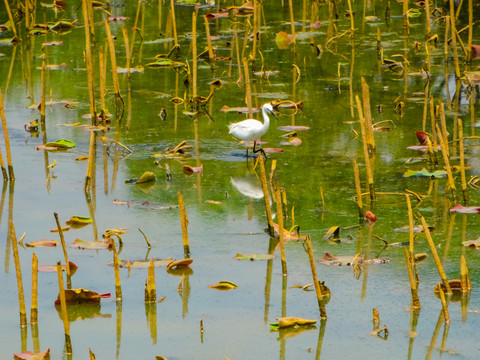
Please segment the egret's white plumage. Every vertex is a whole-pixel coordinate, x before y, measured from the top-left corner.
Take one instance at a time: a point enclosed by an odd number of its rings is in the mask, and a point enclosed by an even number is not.
[[[248,156],[248,146],[250,141],[254,141],[253,151],[256,152],[260,151],[264,154],[262,149],[255,150],[256,141],[267,132],[269,127],[270,122],[269,118],[268,113],[270,113],[276,117],[274,113],[272,105],[268,103],[263,105],[262,113],[264,121],[263,124],[259,121],[254,119],[249,119],[239,122],[228,125],[229,130],[229,134],[231,134],[236,138],[244,141],[247,148],[247,158]]]

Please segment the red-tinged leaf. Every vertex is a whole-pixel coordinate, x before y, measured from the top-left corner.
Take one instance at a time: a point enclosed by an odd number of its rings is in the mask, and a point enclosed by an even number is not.
[[[257,254],[253,253],[241,254],[237,253],[234,259],[239,260],[247,260],[251,261],[260,260],[271,260],[275,258],[275,255],[271,254]]]
[[[226,105],[225,105],[219,110],[225,112],[236,112],[240,114],[248,113],[248,107],[230,107]],[[260,110],[256,108],[252,108],[252,113],[256,113],[260,111]]]
[[[84,250],[93,250],[110,249],[113,247],[114,243],[112,239],[107,239],[104,241],[85,241],[80,239],[76,239],[69,247]]]
[[[204,201],[207,203],[219,205],[219,204],[223,204],[222,203],[221,201],[209,200]]]
[[[182,259],[177,261],[173,261],[168,264],[166,270],[169,271],[169,270],[181,267],[187,267],[193,263],[193,259],[189,258],[185,258],[187,259]]]
[[[62,45],[63,43],[63,41],[54,41],[50,42],[46,42],[42,43],[42,46],[55,46]]]
[[[59,241],[43,239],[38,241],[33,241],[25,244],[25,246],[30,247],[53,247],[58,246],[56,245],[61,243]]]
[[[47,349],[47,350],[41,353],[33,353],[30,351],[25,352],[21,353],[15,353],[14,355],[14,359],[17,360],[49,360],[50,358],[50,348]]]
[[[57,266],[55,265],[39,265],[38,268],[38,272],[57,272]],[[77,271],[78,267],[76,264],[70,261],[69,262],[70,271],[71,275],[72,275]],[[62,271],[66,271],[66,266],[64,265],[62,265]]]
[[[284,150],[280,148],[263,148],[263,149],[266,154],[279,153],[284,152]]]
[[[129,19],[128,17],[120,16],[116,17],[110,17],[109,16],[108,21],[118,22],[116,21],[124,21]]]
[[[192,173],[203,173],[203,165],[201,165],[198,167],[193,167],[188,165],[184,165],[183,170],[183,171],[186,175],[191,176],[194,174]]]
[[[277,33],[275,40],[278,48],[282,50],[283,49],[288,49],[292,41],[292,37],[290,35],[283,31],[279,31],[281,32]]]
[[[303,131],[308,130],[311,128],[307,126],[279,126],[281,127],[277,127],[277,130],[288,132],[295,131]]]
[[[42,150],[50,151],[54,151],[59,149],[59,147],[55,147],[51,146],[39,145],[41,146],[36,146],[36,148],[35,148],[37,151]]]
[[[420,145],[427,145],[428,143],[428,135],[423,131],[417,131],[415,132]]]
[[[79,288],[81,289],[65,289],[65,296],[66,304],[68,305],[86,303],[99,303],[101,298],[110,298],[111,294],[109,293],[99,294],[96,292],[90,290]],[[55,301],[55,305],[60,305],[60,298],[59,295]]]
[[[222,13],[209,13],[204,16],[209,20],[209,21],[215,19],[224,17],[228,18],[229,17],[229,13],[228,12],[224,12]]]
[[[473,249],[477,249],[480,248],[480,238],[479,238],[475,240],[471,240],[462,242],[462,245]]]
[[[428,146],[424,145],[415,145],[411,146],[408,146],[407,149],[423,152],[427,152],[428,150]],[[437,146],[437,150],[441,151],[441,147],[439,146]]]
[[[450,209],[450,212],[456,212],[466,214],[480,214],[480,207],[476,206],[471,206],[465,207],[459,204],[457,204],[454,208]]]
[[[292,137],[287,141],[281,142],[280,145],[287,146],[299,146],[302,142],[300,138],[296,137]]]
[[[46,70],[57,70],[64,69],[66,67],[66,63],[61,63],[63,64],[52,64],[46,65]],[[41,67],[37,67],[38,70],[40,70],[43,68]]]
[[[370,211],[368,210],[367,212],[366,210],[365,217],[367,220],[368,221],[372,223],[375,223],[377,220],[376,216]]]
[[[296,240],[305,240],[306,238],[306,236],[302,236],[295,232],[294,231],[290,232],[288,230],[284,229],[283,228],[284,234],[284,239],[285,241]],[[274,230],[277,235],[279,234],[279,225],[275,223],[273,223]]]
[[[475,60],[480,59],[480,45],[476,45],[472,44],[472,60]]]

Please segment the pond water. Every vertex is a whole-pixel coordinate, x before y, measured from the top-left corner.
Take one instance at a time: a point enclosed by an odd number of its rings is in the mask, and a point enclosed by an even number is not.
[[[111,26],[118,67],[126,67],[125,31],[133,51],[131,68],[142,65],[144,71],[118,75],[124,110],[116,109],[110,62],[106,61],[106,107],[114,116],[108,130],[96,133],[96,152],[91,191],[84,191],[87,162],[74,160],[89,155],[89,99],[82,6],[70,2],[62,12],[37,5],[36,23],[78,20],[71,32],[26,36],[24,19],[16,24],[21,43],[0,46],[1,84],[16,182],[5,183],[1,200],[0,252],[4,270],[0,272],[1,359],[28,350],[38,352],[50,348],[52,358],[86,359],[90,348],[98,359],[150,359],[160,355],[170,359],[307,359],[378,358],[401,359],[437,358],[476,359],[480,351],[476,331],[480,326],[480,252],[462,246],[462,241],[478,239],[480,231],[479,215],[449,212],[457,204],[445,178],[402,177],[405,170],[433,169],[423,154],[406,148],[418,144],[415,131],[422,130],[425,91],[430,91],[435,106],[444,102],[453,165],[459,165],[457,118],[463,120],[465,136],[475,136],[478,95],[465,81],[456,80],[451,47],[445,64],[445,20],[431,17],[431,35],[438,34],[438,47],[430,41],[426,58],[426,11],[410,3],[420,14],[409,19],[409,34],[405,33],[401,2],[354,2],[355,37],[349,35],[348,2],[337,2],[338,19],[331,15],[329,3],[294,1],[296,43],[281,50],[274,39],[281,30],[291,34],[291,20],[288,2],[265,1],[260,10],[259,42],[253,70],[278,71],[265,78],[249,73],[253,108],[277,99],[303,102],[303,110],[280,109],[263,139],[262,147],[281,148],[284,152],[268,154],[267,175],[276,161],[274,179],[286,193],[285,229],[298,224],[301,234],[310,236],[316,261],[326,253],[391,259],[388,264],[362,265],[357,277],[350,266],[326,266],[316,262],[317,275],[332,291],[326,310],[328,319],[321,321],[315,292],[293,287],[313,283],[304,241],[290,241],[284,244],[288,275],[283,277],[278,242],[268,236],[264,199],[248,193],[262,191],[253,157],[245,158],[245,147],[228,134],[227,124],[245,119],[245,114],[221,111],[223,106],[246,107],[246,85],[239,64],[252,53],[253,16],[219,17],[208,22],[216,57],[231,57],[231,61],[198,61],[197,95],[207,97],[216,78],[225,82],[195,116],[189,106],[173,104],[172,97],[193,98],[192,82],[187,86],[185,68],[147,68],[157,54],[167,54],[175,45],[170,2],[111,1]],[[152,305],[143,302],[147,269],[120,269],[123,301],[116,302],[112,251],[68,249],[69,260],[79,266],[71,285],[113,295],[101,301],[101,306],[67,306],[73,352],[67,355],[61,312],[53,306],[59,290],[56,273],[39,273],[38,326],[20,327],[17,283],[8,219],[14,222],[17,240],[25,233],[24,243],[44,239],[57,240],[55,211],[62,225],[73,215],[93,217],[93,224],[63,233],[68,246],[76,239],[99,241],[106,229],[126,229],[118,258],[133,260],[184,256],[178,201],[179,190],[185,200],[193,272],[181,277],[166,272],[164,267],[156,268],[157,297],[165,300]],[[405,189],[422,196],[421,202],[412,196],[416,226],[424,215],[448,279],[460,278],[460,256],[465,255],[472,283],[468,304],[450,301],[450,326],[444,325],[442,306],[432,289],[440,280],[425,234],[416,236],[415,253],[428,252],[429,258],[418,265],[420,313],[409,312],[411,297],[403,247],[385,245],[408,241],[410,234],[393,230],[409,224]],[[372,226],[359,226],[352,161],[358,160],[363,189],[368,189],[356,98],[362,98],[362,76],[369,86],[373,122],[390,129],[375,132],[376,151],[373,160],[375,191],[394,195],[378,195],[374,202],[363,196],[365,210],[371,210],[379,220]],[[31,258],[35,252],[41,266],[64,262],[62,248],[19,248],[28,320],[31,298]],[[192,16],[196,7],[177,3],[174,8],[180,52],[171,58],[188,64],[192,75]],[[95,46],[91,47],[95,65],[96,107],[100,112],[98,52],[108,53],[104,22],[106,11],[94,10]],[[39,111],[28,107],[41,101],[41,54],[49,65],[62,65],[46,71],[46,127],[37,134],[25,132],[24,125],[41,117]],[[273,331],[268,324],[285,315],[319,320],[314,328]],[[215,7],[199,7],[197,19],[197,50],[199,54],[208,46],[203,15],[233,5],[223,1]],[[480,173],[476,139],[467,139],[465,152],[468,180]],[[288,125],[308,126],[309,130],[297,132],[301,145],[283,145],[285,132],[276,128]],[[62,138],[75,141],[75,148],[64,151],[37,150],[37,146]],[[376,47],[379,28],[384,57],[402,63],[403,72],[381,67]],[[381,326],[386,325],[389,333],[386,340],[371,335],[373,307],[379,311]],[[185,139],[192,153],[174,158],[156,157]],[[239,261],[232,258],[237,254],[270,252],[277,256],[271,261]],[[141,176],[146,170],[154,173],[157,179],[147,187],[124,182]],[[477,70],[480,61],[465,62],[462,48],[458,46],[461,72]],[[468,206],[480,205],[479,189],[468,185]],[[323,239],[332,225],[341,227],[340,243]],[[225,292],[208,287],[226,279],[239,287]],[[468,6],[463,3],[456,29],[468,26]],[[204,172],[186,176],[183,165],[201,166]],[[462,199],[460,173],[454,173],[458,195]],[[11,40],[14,31],[4,30],[0,37]],[[9,20],[2,4],[0,23]],[[474,44],[480,31],[477,23],[473,29]],[[138,228],[150,239],[150,250]],[[459,34],[467,46],[467,30]],[[396,110],[397,103],[404,102],[403,113]],[[60,42],[58,46],[41,46],[46,42]],[[431,132],[429,111],[425,131]],[[444,167],[440,152],[438,170]],[[5,162],[5,142],[0,143]],[[444,4],[432,3],[431,10]],[[316,45],[324,50],[318,55]],[[159,116],[165,108],[166,118]]]

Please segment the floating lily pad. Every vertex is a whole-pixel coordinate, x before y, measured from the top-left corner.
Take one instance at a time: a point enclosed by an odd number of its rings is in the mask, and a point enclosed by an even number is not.
[[[226,291],[234,289],[238,287],[235,283],[228,281],[221,281],[216,284],[212,285],[209,285],[209,287],[214,289],[222,291]]]
[[[234,258],[234,259],[241,260],[248,260],[252,261],[259,260],[270,260],[275,258],[275,255],[271,254],[257,254],[253,253],[245,254],[239,254],[238,252]]]
[[[79,304],[86,303],[99,303],[101,298],[110,298],[111,294],[109,293],[99,294],[93,291],[81,288],[77,289],[65,289],[65,298],[67,305]],[[55,305],[60,305],[60,297],[59,294],[55,301]]]
[[[318,320],[310,319],[306,319],[290,316],[292,317],[284,317],[278,318],[278,323],[273,323],[269,324],[271,328],[275,330],[293,327],[303,326],[307,325],[311,325],[315,324]]]
[[[185,258],[187,259],[183,259],[179,260],[170,262],[167,266],[166,270],[168,271],[176,268],[183,267],[187,267],[193,263],[193,259],[189,258]]]
[[[431,172],[424,168],[425,169],[419,170],[410,170],[406,171],[403,175],[405,177],[421,177],[438,178],[442,178],[447,176],[447,171],[443,170],[438,170]]]
[[[75,147],[75,143],[73,141],[66,139],[59,139],[59,140],[52,142],[45,143],[44,146],[49,147],[51,147],[61,149],[70,149]]]
[[[450,212],[456,212],[466,214],[480,214],[480,207],[476,206],[469,206],[465,207],[459,204],[457,204],[454,208],[450,209]]]
[[[163,58],[151,63],[146,64],[147,67],[152,68],[176,68],[180,67],[185,66],[185,63],[174,61],[170,59]]]
[[[119,267],[124,268],[148,268],[150,263],[150,259],[142,260],[132,260],[134,261],[124,260],[118,259],[118,261]],[[168,258],[160,259],[155,257],[151,259],[155,260],[154,261],[154,267],[157,267],[166,266],[173,261],[175,261],[176,260],[172,258]],[[113,262],[110,262],[106,264],[109,265],[113,266]]]
[[[30,351],[28,351],[21,353],[15,353],[14,355],[14,359],[17,360],[46,360],[50,359],[50,348],[49,348],[43,352],[39,353],[34,353]]]
[[[38,268],[38,272],[57,272],[57,266],[55,265],[39,265]],[[70,261],[69,260],[70,275],[73,275],[76,271],[78,268],[78,266],[74,263]],[[64,265],[62,265],[62,271],[66,271],[66,266]]]
[[[56,247],[56,246],[61,243],[59,241],[43,239],[42,240],[29,242],[30,243],[25,243],[25,246],[30,247]]]
[[[93,219],[89,217],[79,216],[73,216],[66,222],[68,226],[69,225],[87,225],[92,223],[93,221]]]
[[[93,250],[110,249],[113,247],[114,243],[112,239],[107,239],[104,241],[85,241],[80,239],[76,239],[69,247],[84,250]]]

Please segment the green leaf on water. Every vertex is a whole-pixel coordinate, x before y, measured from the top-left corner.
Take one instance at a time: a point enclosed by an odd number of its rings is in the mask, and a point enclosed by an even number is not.
[[[431,172],[424,168],[421,170],[410,170],[406,171],[403,175],[405,177],[414,177],[416,176],[421,177],[438,178],[442,178],[447,176],[447,171],[443,170],[438,170]]]
[[[72,216],[67,222],[68,225],[73,224],[89,224],[93,222],[93,219],[89,217],[79,216]]]
[[[253,254],[255,253],[241,254],[237,253],[234,259],[241,260],[248,260],[252,261],[259,260],[270,260],[275,258],[275,255],[271,254]]]
[[[55,147],[61,149],[68,149],[73,148],[75,147],[75,143],[73,141],[66,139],[60,139],[58,140],[53,142],[49,142],[44,145],[47,147]]]
[[[155,181],[155,176],[153,172],[144,172],[140,178],[134,183],[139,184]]]
[[[185,63],[174,61],[170,59],[166,58],[163,58],[151,63],[146,64],[147,67],[152,68],[176,68],[180,67],[185,66]]]
[[[209,287],[215,289],[223,291],[226,291],[234,289],[238,287],[235,283],[228,281],[221,281],[216,284],[213,285],[209,285]]]

